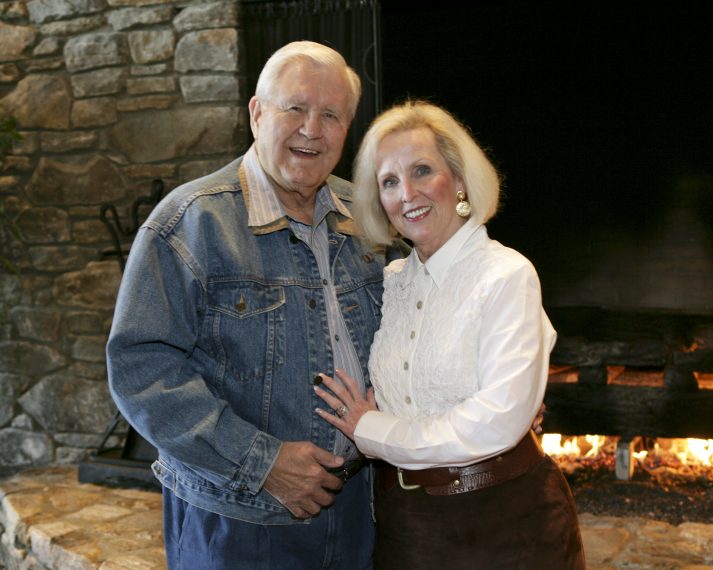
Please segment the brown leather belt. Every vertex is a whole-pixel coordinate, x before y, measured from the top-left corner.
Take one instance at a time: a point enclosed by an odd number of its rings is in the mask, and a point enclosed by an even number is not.
[[[420,470],[405,470],[385,463],[377,470],[377,476],[382,486],[387,490],[393,488],[397,483],[405,490],[421,488],[427,493],[433,495],[450,495],[464,493],[496,485],[510,480],[522,475],[541,461],[545,455],[531,430],[515,447],[495,457],[463,467],[445,467]]]

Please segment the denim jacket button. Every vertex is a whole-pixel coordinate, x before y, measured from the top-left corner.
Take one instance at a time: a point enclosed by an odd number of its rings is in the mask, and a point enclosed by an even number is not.
[[[291,236],[290,234],[289,241],[292,243],[297,243],[299,242],[299,238],[293,234]]]
[[[308,303],[308,306],[313,309],[316,307],[316,302],[314,299],[310,299]]]

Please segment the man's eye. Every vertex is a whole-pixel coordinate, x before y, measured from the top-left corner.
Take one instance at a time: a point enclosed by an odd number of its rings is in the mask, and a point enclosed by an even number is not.
[[[331,120],[335,120],[339,118],[338,117],[335,113],[330,112],[326,112],[322,115],[326,118]]]

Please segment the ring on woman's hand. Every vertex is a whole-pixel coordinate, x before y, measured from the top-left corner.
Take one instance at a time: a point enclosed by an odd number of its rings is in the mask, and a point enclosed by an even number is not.
[[[336,408],[335,412],[338,417],[343,418],[348,414],[348,408],[344,405],[343,404]]]

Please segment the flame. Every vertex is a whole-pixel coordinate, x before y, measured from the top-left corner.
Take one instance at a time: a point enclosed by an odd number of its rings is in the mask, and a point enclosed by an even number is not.
[[[597,455],[606,441],[606,437],[597,435],[584,435],[585,441],[589,445],[589,449],[583,453],[578,443],[578,437],[569,437],[562,442],[562,434],[543,434],[541,444],[544,451],[549,455],[553,456],[566,455],[570,456],[593,457]]]
[[[670,454],[675,456],[684,465],[699,465],[709,467],[713,466],[713,439],[698,439],[694,438],[680,439],[670,439],[660,438],[655,441],[653,449],[647,450],[633,451],[633,457],[642,463],[649,456],[655,457]],[[582,437],[570,436],[564,437],[560,434],[552,433],[550,434],[543,434],[541,442],[542,448],[548,455],[556,456],[582,457],[587,458],[594,457],[604,452],[604,447],[617,439],[596,435],[585,435],[582,442]],[[588,444],[583,452],[581,444]]]
[[[683,445],[683,440],[673,440],[673,444],[671,450],[679,459],[683,465],[693,464],[700,464],[706,466],[712,466],[713,450],[713,440],[693,439],[687,439]]]

